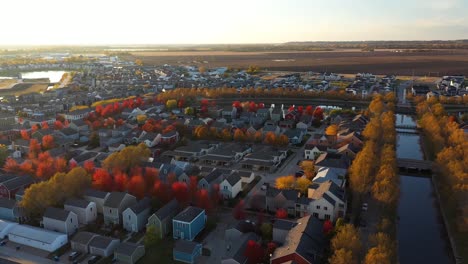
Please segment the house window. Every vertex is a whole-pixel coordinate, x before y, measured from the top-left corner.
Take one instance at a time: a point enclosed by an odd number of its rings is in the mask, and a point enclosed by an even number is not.
[[[131,218],[131,216],[129,214],[128,217],[129,221]]]
[[[325,214],[325,219],[328,220],[332,217],[328,214]]]
[[[327,210],[327,207],[324,207],[324,210]]]
[[[226,186],[224,186],[224,190],[227,190],[229,188]]]
[[[316,209],[320,209],[320,206],[318,205],[317,204]]]
[[[73,223],[72,219],[73,220],[74,219],[70,218],[70,222]]]
[[[313,216],[317,218],[318,218],[319,214],[318,216],[318,213],[313,213]]]

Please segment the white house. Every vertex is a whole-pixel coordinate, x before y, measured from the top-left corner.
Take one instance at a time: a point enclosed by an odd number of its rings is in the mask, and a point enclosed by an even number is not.
[[[65,245],[68,241],[67,235],[62,233],[55,232],[44,229],[26,225],[16,225],[11,228],[8,235],[8,239],[13,242],[24,245],[51,252],[56,250]]]
[[[331,181],[326,181],[322,183],[313,183],[308,189],[308,194],[309,202],[307,210],[309,215],[312,215],[317,218],[326,220],[335,221],[339,217],[344,217],[346,210],[346,201],[345,197],[344,190],[337,185]],[[306,215],[301,212],[300,216]]]
[[[65,202],[64,207],[64,209],[73,212],[77,214],[79,223],[85,225],[95,221],[97,217],[97,210],[96,203],[94,202],[81,199],[69,199]]]
[[[226,199],[230,199],[235,198],[242,189],[242,181],[240,176],[237,172],[233,172],[235,173],[232,173],[228,176],[224,178],[220,185],[220,191],[224,198]]]
[[[92,189],[87,189],[83,197],[86,201],[94,202],[96,204],[97,212],[102,214],[103,212],[103,208],[105,199],[110,195],[110,193]]]
[[[104,203],[104,221],[106,225],[113,224],[122,224],[122,214],[124,210],[132,206],[137,203],[136,197],[127,193],[119,192],[112,192],[106,199]]]
[[[315,145],[311,145],[307,144],[304,150],[304,158],[310,160],[314,160],[321,154],[326,153],[327,149],[327,147],[325,146]]]
[[[75,233],[78,229],[78,218],[76,214],[67,210],[52,207],[48,207],[45,212],[43,216],[43,224],[44,228],[52,231],[64,233],[68,235]]]
[[[255,177],[254,173],[253,172],[245,171],[239,171],[237,172],[240,176],[242,181],[242,183],[246,183],[247,184],[253,181]]]
[[[123,224],[124,229],[130,232],[138,232],[142,230],[145,226],[151,209],[150,202],[150,198],[144,198],[134,205],[124,210],[122,214]]]
[[[120,243],[119,239],[109,237],[99,236],[95,236],[91,241],[89,244],[89,250],[90,254],[105,257],[112,255],[115,249]]]

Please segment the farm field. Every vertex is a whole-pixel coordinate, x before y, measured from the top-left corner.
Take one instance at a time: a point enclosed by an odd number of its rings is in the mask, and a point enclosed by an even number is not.
[[[245,68],[251,65],[256,65],[264,69],[272,71],[313,71],[345,73],[370,72],[376,74],[414,75],[425,76],[438,76],[454,74],[468,75],[468,50],[434,50],[414,52],[396,52],[392,50],[379,50],[372,52],[363,52],[359,50],[346,49],[331,51],[296,51],[274,52],[245,52],[223,51],[146,51],[140,52],[136,51],[121,57],[128,60],[140,59],[146,65],[161,65],[165,64],[178,65],[203,65],[207,67],[213,67],[228,66],[234,68]]]

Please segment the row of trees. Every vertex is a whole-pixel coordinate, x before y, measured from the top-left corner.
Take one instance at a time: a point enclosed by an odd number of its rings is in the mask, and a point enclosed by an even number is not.
[[[161,102],[166,102],[171,99],[178,100],[184,98],[187,100],[193,100],[200,97],[207,98],[221,98],[244,97],[252,98],[257,97],[277,97],[314,98],[337,99],[360,100],[366,100],[361,98],[361,96],[355,96],[347,93],[343,90],[335,91],[335,90],[323,92],[310,92],[299,89],[277,88],[268,89],[259,87],[260,88],[253,88],[243,89],[239,92],[234,88],[220,87],[222,88],[178,88],[158,94],[157,100]]]
[[[248,142],[263,143],[275,146],[287,146],[289,142],[289,138],[285,135],[277,135],[273,132],[268,132],[264,135],[261,131],[257,131],[254,133],[249,132],[244,129],[235,129],[233,133],[229,128],[225,128],[220,131],[214,127],[210,127],[206,125],[202,125],[196,127],[193,132],[193,136],[197,139],[217,139],[225,141]]]
[[[279,177],[275,180],[275,184],[276,188],[281,189],[295,189],[301,192],[301,193],[306,194],[309,186],[312,184],[311,180],[310,180],[305,177],[296,177],[291,175],[289,176],[285,176]]]
[[[436,167],[436,172],[435,176],[438,183],[438,188],[442,197],[442,201],[450,216],[452,226],[456,231],[454,232],[462,237],[468,232],[468,200],[468,141],[463,129],[460,128],[456,118],[452,116],[449,117],[440,103],[433,101],[421,101],[417,106],[417,111],[420,125],[426,138],[426,149],[431,159],[435,157]]]

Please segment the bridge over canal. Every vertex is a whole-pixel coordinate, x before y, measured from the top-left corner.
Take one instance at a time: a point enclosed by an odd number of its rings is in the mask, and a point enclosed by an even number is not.
[[[430,173],[432,171],[433,161],[402,158],[398,158],[397,161],[397,165],[401,172],[402,171],[411,172]]]

